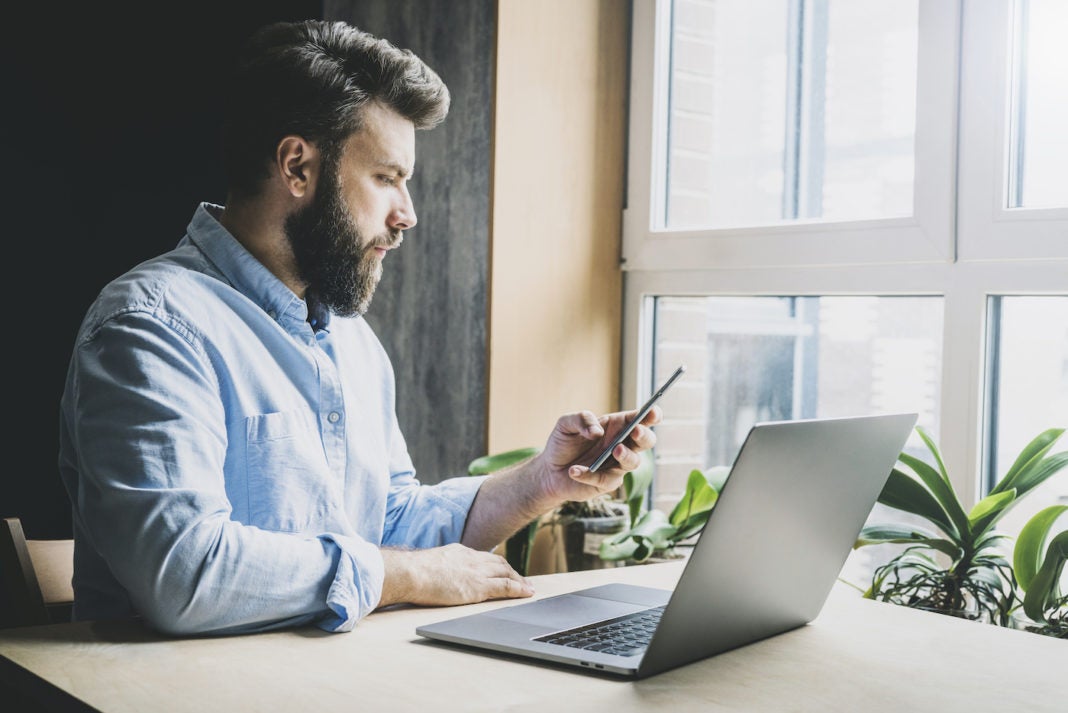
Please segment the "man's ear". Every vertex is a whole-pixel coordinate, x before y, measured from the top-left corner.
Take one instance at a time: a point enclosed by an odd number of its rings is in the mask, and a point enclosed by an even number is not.
[[[316,181],[320,164],[320,156],[316,147],[299,135],[287,135],[281,139],[276,149],[275,168],[289,193],[295,198],[302,198],[312,190]]]

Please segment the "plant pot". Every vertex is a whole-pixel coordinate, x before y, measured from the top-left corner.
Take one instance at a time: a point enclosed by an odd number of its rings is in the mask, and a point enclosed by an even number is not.
[[[626,510],[614,507],[615,514],[608,516],[583,517],[575,516],[566,516],[561,519],[566,563],[568,571],[608,568],[620,566],[621,562],[607,561],[600,558],[599,553],[601,542],[623,531],[626,527],[628,515]]]

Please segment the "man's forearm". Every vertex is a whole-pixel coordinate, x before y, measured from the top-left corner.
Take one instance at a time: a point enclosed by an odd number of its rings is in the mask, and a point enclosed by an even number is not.
[[[549,511],[561,504],[562,500],[550,493],[540,457],[536,457],[514,467],[491,475],[481,486],[471,506],[463,532],[461,543],[474,549],[487,550],[493,548],[536,517]]]

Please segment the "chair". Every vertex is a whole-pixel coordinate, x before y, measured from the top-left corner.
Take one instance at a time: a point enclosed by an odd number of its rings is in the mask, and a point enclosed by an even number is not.
[[[70,621],[73,598],[72,578],[73,574],[73,540],[26,540],[19,518],[4,518],[0,527],[0,575],[8,601],[10,614],[2,624],[6,626],[25,626]]]

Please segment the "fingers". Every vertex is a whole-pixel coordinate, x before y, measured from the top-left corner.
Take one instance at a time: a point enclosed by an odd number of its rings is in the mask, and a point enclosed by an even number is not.
[[[601,438],[604,434],[604,428],[600,421],[595,414],[589,411],[580,411],[562,416],[558,421],[558,427],[563,433],[580,435],[589,440],[595,440]]]
[[[591,473],[587,466],[572,466],[568,472],[569,477],[575,481],[594,488],[600,493],[613,491],[620,487],[625,471],[618,468],[601,470]],[[622,447],[617,447],[617,451]]]

